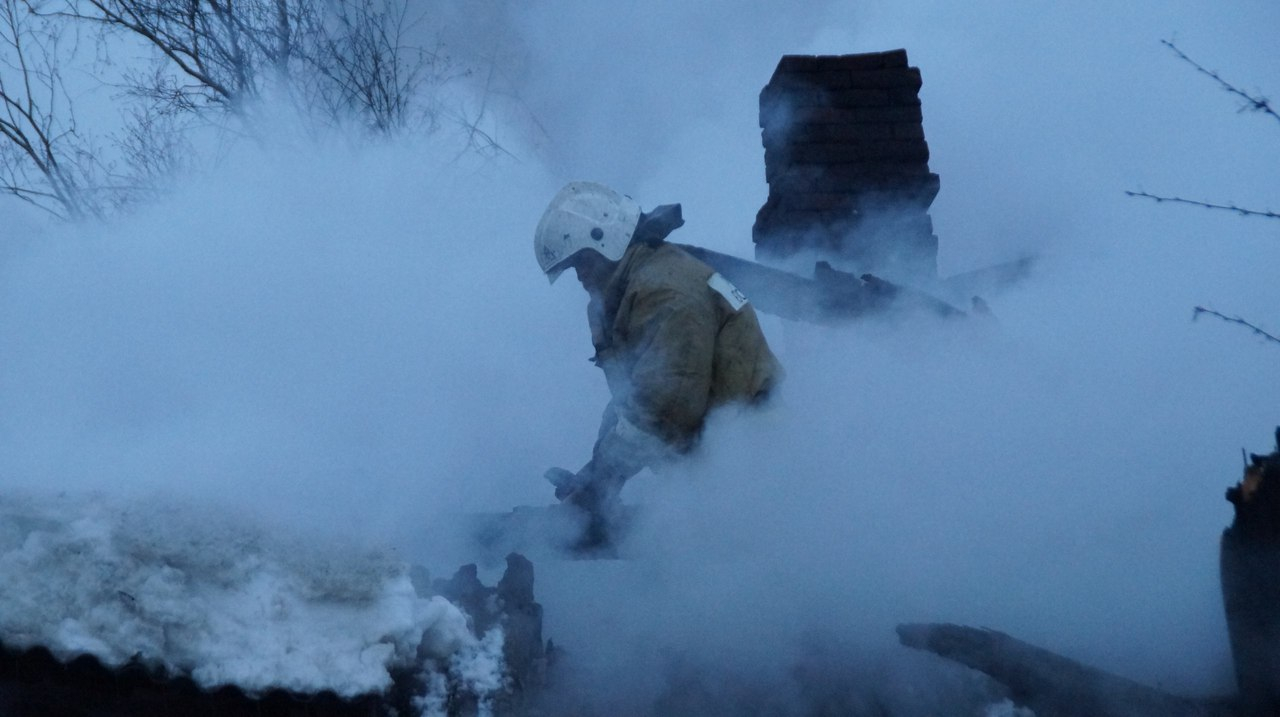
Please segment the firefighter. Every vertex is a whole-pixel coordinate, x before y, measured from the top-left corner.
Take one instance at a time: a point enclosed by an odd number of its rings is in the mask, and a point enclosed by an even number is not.
[[[593,360],[604,372],[612,398],[605,410],[590,460],[576,473],[553,467],[546,476],[556,487],[556,497],[589,512],[599,533],[605,531],[623,484],[646,466],[654,468],[693,449],[711,410],[728,403],[759,404],[780,379],[781,370],[762,333],[754,309],[733,285],[710,267],[664,239],[683,223],[679,205],[666,205],[645,214],[634,200],[597,183],[573,182],[556,194],[537,226],[534,245],[538,263],[551,282],[571,268],[589,295],[588,317],[595,354]]]

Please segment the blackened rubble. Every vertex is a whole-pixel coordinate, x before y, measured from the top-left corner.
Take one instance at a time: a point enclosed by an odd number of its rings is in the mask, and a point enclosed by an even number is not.
[[[1274,715],[1280,712],[1280,428],[1276,429],[1277,450],[1267,455],[1252,454],[1246,463],[1242,480],[1225,493],[1234,508],[1233,523],[1223,532],[1220,549],[1220,578],[1229,637],[1243,712],[1248,715]]]
[[[493,706],[496,714],[522,714],[545,684],[548,664],[548,650],[542,635],[543,608],[534,598],[534,570],[532,562],[519,553],[509,553],[505,573],[495,587],[486,587],[479,579],[476,564],[463,565],[449,580],[437,579],[431,583],[429,593],[442,596],[462,609],[472,621],[471,628],[477,638],[500,626],[504,633],[503,653],[508,679],[507,687]],[[420,590],[424,580],[415,580]]]
[[[66,662],[58,660],[47,648],[38,647],[22,650],[0,644],[0,714],[15,717],[33,716],[50,717],[135,717],[139,715],[216,715],[223,717],[287,716],[292,717],[349,717],[377,715],[385,700],[380,695],[368,695],[346,700],[331,692],[304,695],[276,689],[260,695],[250,695],[232,684],[212,691],[203,689],[187,676],[170,674],[135,662],[116,669],[107,668],[96,657],[85,654]]]
[[[1230,699],[1196,699],[1174,695],[1083,664],[993,630],[948,624],[909,624],[898,626],[897,631],[902,645],[931,652],[987,674],[1008,688],[1013,702],[1031,709],[1036,715],[1064,717],[1230,717],[1237,714]]]
[[[1238,694],[1220,697],[1192,698],[1173,695],[1082,664],[992,630],[945,624],[899,625],[898,634],[903,645],[926,650],[984,672],[1008,687],[1015,702],[1033,708],[1037,714],[1086,717],[1273,717],[1280,714],[1280,426],[1276,430],[1276,450],[1267,455],[1247,454],[1241,481],[1226,491],[1226,498],[1234,507],[1233,521],[1221,536],[1219,572],[1230,646],[1237,679]]]

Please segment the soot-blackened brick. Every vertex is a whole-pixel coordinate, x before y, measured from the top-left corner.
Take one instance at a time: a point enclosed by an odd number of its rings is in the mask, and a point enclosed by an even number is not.
[[[769,197],[757,216],[753,232],[758,259],[780,259],[800,251],[815,251],[852,264],[857,271],[934,274],[937,242],[927,210],[941,185],[928,167],[929,151],[924,135],[922,109],[918,94],[922,81],[919,69],[909,66],[905,49],[886,52],[835,56],[784,56],[760,96],[760,115]]]

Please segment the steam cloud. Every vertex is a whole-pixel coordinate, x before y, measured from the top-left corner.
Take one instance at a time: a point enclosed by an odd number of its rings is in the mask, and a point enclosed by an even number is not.
[[[664,5],[632,12],[590,3],[528,7],[496,2],[450,37],[480,56],[489,50],[509,104],[496,103],[503,141],[520,160],[460,156],[448,134],[355,150],[288,137],[276,147],[240,146],[212,173],[190,178],[154,206],[109,225],[52,227],[13,201],[0,202],[0,220],[12,230],[0,260],[0,468],[6,486],[77,495],[97,490],[145,502],[155,493],[317,527],[356,544],[392,545],[406,558],[448,571],[465,552],[442,528],[448,516],[549,502],[541,470],[587,457],[606,389],[591,365],[583,296],[570,284],[548,289],[528,250],[533,226],[553,191],[569,179],[605,180],[649,206],[681,200],[688,223],[678,240],[746,256],[751,220],[765,195],[754,98],[781,53],[873,51],[905,46],[924,76],[925,131],[944,187],[933,208],[944,275],[1035,252],[1043,258],[1032,281],[990,300],[998,321],[955,324],[865,322],[833,330],[766,319],[766,333],[789,371],[778,405],[758,414],[718,416],[689,465],[636,479],[623,495],[647,508],[646,520],[618,563],[537,562],[547,635],[566,646],[575,671],[560,686],[566,703],[644,713],[697,671],[716,668],[758,685],[803,691],[793,666],[857,664],[847,682],[910,713],[937,707],[929,696],[984,691],[971,677],[891,645],[895,622],[943,620],[989,626],[1177,693],[1229,692],[1232,680],[1216,580],[1216,534],[1230,519],[1220,491],[1236,477],[1239,446],[1265,451],[1278,421],[1277,349],[1219,321],[1190,322],[1194,304],[1271,322],[1280,289],[1262,270],[1280,258],[1276,224],[1125,199],[1123,189],[1181,192],[1273,209],[1279,134],[1164,52],[1156,40],[1171,34],[1246,85],[1278,76],[1270,35],[1279,11],[1263,4],[1205,14],[1152,2],[1119,9],[1098,2],[1034,12],[1012,2],[967,9],[927,2],[816,5],[806,14],[771,4]],[[708,695],[730,713],[739,690]]]

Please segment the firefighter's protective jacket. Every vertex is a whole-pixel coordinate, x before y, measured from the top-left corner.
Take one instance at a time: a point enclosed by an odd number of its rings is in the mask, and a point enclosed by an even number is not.
[[[677,246],[661,242],[631,244],[601,293],[591,301],[588,310],[596,350],[595,361],[605,372],[612,398],[604,416],[592,460],[596,468],[624,479],[672,454],[687,452],[696,442],[710,409],[732,402],[757,403],[763,399],[781,378],[781,370],[762,333],[754,309],[727,280]]]

